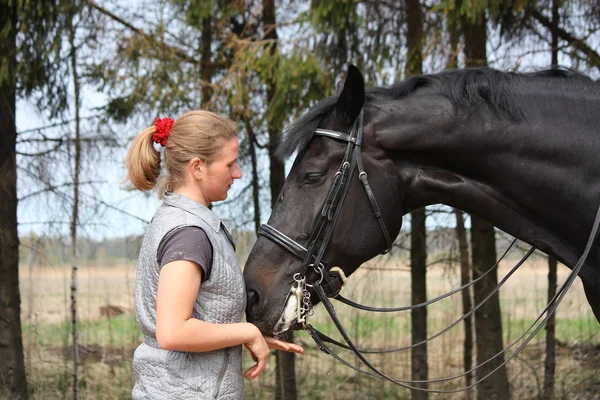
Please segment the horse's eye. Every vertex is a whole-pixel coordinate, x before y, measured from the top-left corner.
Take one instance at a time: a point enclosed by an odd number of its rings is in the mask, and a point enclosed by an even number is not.
[[[319,173],[307,173],[304,178],[304,180],[303,184],[314,184],[319,183],[324,175],[325,174]]]

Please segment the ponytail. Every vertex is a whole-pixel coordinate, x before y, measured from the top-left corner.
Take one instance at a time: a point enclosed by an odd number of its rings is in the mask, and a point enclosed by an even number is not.
[[[143,191],[151,190],[155,187],[160,173],[160,153],[153,147],[153,135],[156,133],[154,125],[142,131],[135,139],[128,151],[125,162],[128,174],[127,179],[136,189]]]

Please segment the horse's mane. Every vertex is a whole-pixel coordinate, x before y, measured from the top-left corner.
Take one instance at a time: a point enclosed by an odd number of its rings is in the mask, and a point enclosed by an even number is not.
[[[366,89],[365,98],[365,105],[383,99],[393,100],[408,97],[422,88],[437,88],[443,96],[449,99],[456,110],[467,110],[475,108],[481,105],[486,105],[491,111],[504,118],[516,121],[520,120],[524,117],[523,112],[518,103],[511,83],[519,85],[532,82],[541,86],[548,84],[566,86],[576,84],[580,85],[582,89],[596,84],[592,79],[572,69],[556,68],[527,73],[504,72],[486,67],[477,68],[450,70],[434,74],[412,77],[388,87],[374,87]],[[322,119],[333,111],[337,100],[337,96],[332,96],[320,101],[290,127],[285,134],[284,139],[279,146],[278,153],[281,157],[287,158],[297,151],[302,151],[307,145]]]

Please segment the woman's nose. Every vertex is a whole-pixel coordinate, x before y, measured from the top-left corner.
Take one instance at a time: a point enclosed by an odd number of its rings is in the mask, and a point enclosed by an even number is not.
[[[232,172],[232,175],[233,179],[240,179],[242,176],[241,170],[239,166],[239,165],[236,164]]]

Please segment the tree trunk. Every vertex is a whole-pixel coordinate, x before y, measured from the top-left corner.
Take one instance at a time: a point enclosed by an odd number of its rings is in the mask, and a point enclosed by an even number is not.
[[[487,66],[487,54],[486,47],[487,41],[486,20],[485,15],[481,15],[476,23],[466,18],[462,19],[462,25],[464,40],[464,45],[465,67],[472,67]]]
[[[426,244],[425,207],[411,212],[411,304],[418,304],[427,301],[426,284],[426,267],[427,253]],[[422,74],[423,31],[421,6],[419,0],[404,0],[407,16],[407,45],[408,55],[405,70],[407,77]],[[423,344],[411,350],[411,380],[428,380],[427,343]],[[420,343],[427,339],[427,311],[426,306],[411,310],[411,338],[412,344]],[[411,398],[415,400],[427,400],[428,392],[417,390],[411,390]],[[427,384],[413,384],[417,387],[427,388]]]
[[[426,289],[426,263],[427,255],[426,244],[425,207],[411,212],[411,248],[410,252],[411,262],[411,301],[413,305],[425,302],[427,300]],[[411,350],[411,380],[428,380],[427,343],[424,343]],[[421,307],[411,310],[411,335],[412,344],[418,343],[424,341],[427,337],[427,307]],[[428,392],[413,389],[411,392],[411,398],[424,400],[428,398]],[[421,384],[415,383],[414,386],[423,388],[427,388],[427,384],[423,383]]]
[[[554,377],[556,366],[556,341],[555,332],[556,314],[554,313],[549,317],[545,327],[546,333],[546,343],[544,369],[544,380],[542,392],[542,400],[552,400],[554,397]],[[557,31],[559,19],[559,0],[552,0],[552,16],[553,20],[551,52],[551,65],[555,68],[558,64],[558,35]],[[549,255],[548,262],[548,289],[547,294],[548,304],[554,297],[557,290],[557,260],[553,257]]]
[[[496,293],[475,312],[475,320],[477,364],[480,365],[503,350],[503,340],[501,314],[498,292]],[[487,222],[475,216],[471,216],[471,228],[473,279],[477,279],[496,262],[495,236],[494,227]],[[508,381],[505,367],[501,366],[494,374],[477,384],[477,400],[504,399],[510,398]],[[477,305],[494,289],[498,282],[496,271],[492,271],[484,278],[474,286],[474,301]],[[500,355],[476,370],[476,374],[478,382],[504,362],[504,356]]]
[[[575,37],[573,33],[564,30],[563,28],[555,27],[555,31],[559,38],[565,41],[574,49],[583,53],[589,66],[598,68],[600,71],[600,54],[594,48],[587,45],[585,40]],[[553,29],[553,22],[538,10],[532,8],[530,12],[532,17],[540,24],[551,30]]]
[[[446,65],[446,69],[456,69],[459,67],[458,62],[459,55],[459,51],[460,27],[459,29],[460,23],[459,12],[461,5],[461,0],[455,0],[455,4],[454,9],[447,13],[447,27],[449,39],[449,48],[450,46],[449,56]]]
[[[201,80],[201,107],[204,109],[210,109],[210,105],[213,91],[212,84],[212,77],[213,73],[212,62],[212,16],[207,16],[202,19],[201,26],[201,64],[200,68]]]
[[[545,328],[546,330],[546,343],[544,369],[544,379],[542,397],[543,400],[552,400],[554,397],[554,377],[556,366],[556,348],[555,325],[555,313],[553,313],[548,320]],[[547,296],[549,304],[555,295],[557,288],[557,260],[553,257],[549,256],[548,261],[549,270],[548,275],[548,289]]]
[[[267,122],[269,139],[268,150],[270,165],[270,184],[271,204],[274,205],[283,186],[285,178],[284,163],[275,155],[277,145],[282,128],[282,126],[275,124],[270,118]],[[270,50],[273,55],[277,49],[277,42],[278,37],[276,28],[274,0],[263,0],[263,21],[265,32],[265,39],[273,40],[275,43],[270,46]],[[271,104],[274,98],[277,89],[275,81],[273,80],[267,83],[267,104]]]
[[[459,245],[461,285],[462,287],[471,281],[468,244],[464,222],[463,211],[454,208],[456,223],[456,233]],[[464,334],[464,339],[463,366],[465,372],[470,371],[473,367],[472,363],[473,353],[473,316],[471,315],[463,320]],[[466,287],[461,293],[462,301],[462,309],[463,315],[468,313],[472,309],[471,292],[470,287]],[[471,386],[473,379],[473,373],[470,372],[465,375],[465,386]],[[471,400],[472,396],[473,390],[469,390],[465,392],[465,400]]]
[[[27,399],[28,395],[24,362],[20,315],[20,300],[18,271],[19,263],[19,241],[17,227],[17,206],[16,133],[16,34],[18,1],[0,1],[0,29],[7,29],[0,42],[0,59],[3,69],[0,78],[0,177],[0,268],[0,397],[7,397],[13,399]]]
[[[248,137],[248,148],[251,161],[252,187],[252,195],[254,210],[254,218],[255,234],[258,235],[259,227],[260,227],[261,211],[259,192],[260,187],[258,175],[258,166],[256,150],[256,136],[250,121],[246,116],[242,116]],[[251,106],[247,103],[246,103],[247,110]]]
[[[276,351],[276,400],[295,400],[297,397],[297,393],[295,371],[295,354],[290,352]],[[276,147],[282,127],[275,125],[270,118],[267,123],[269,139],[268,150],[270,165],[270,179],[271,205],[274,205],[282,188],[285,179],[284,164],[275,155]],[[270,50],[273,55],[277,49],[277,36],[274,0],[263,0],[263,24],[265,35],[265,39],[269,39],[274,41],[270,46]],[[274,98],[277,88],[274,80],[267,83],[267,104],[270,105]],[[293,333],[289,332],[285,338],[289,341],[293,341]]]
[[[70,228],[71,240],[71,259],[72,263],[71,290],[72,341],[73,347],[73,399],[78,400],[79,374],[79,367],[80,359],[79,354],[78,331],[77,294],[77,276],[78,268],[77,245],[77,233],[79,209],[79,186],[80,180],[81,158],[80,121],[80,85],[77,64],[77,54],[75,44],[75,28],[72,24],[72,17],[69,21],[69,40],[71,48],[71,65],[73,78],[74,98],[75,124],[73,175],[73,204]]]

